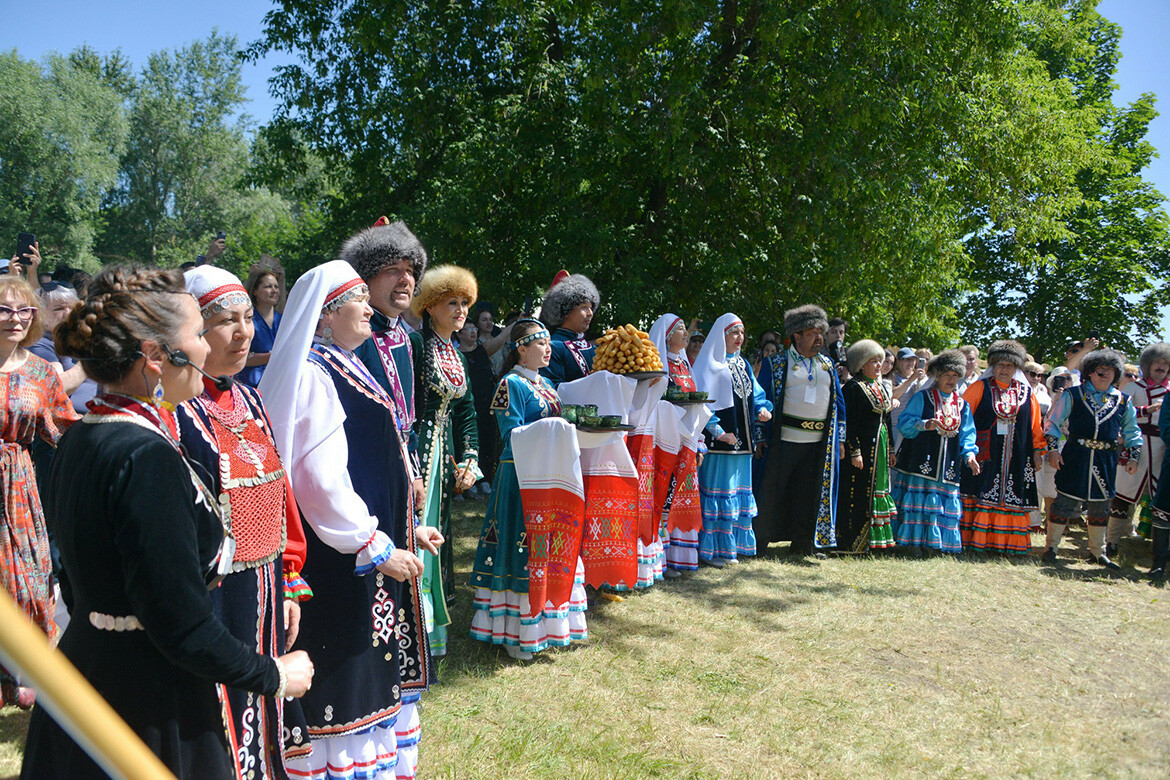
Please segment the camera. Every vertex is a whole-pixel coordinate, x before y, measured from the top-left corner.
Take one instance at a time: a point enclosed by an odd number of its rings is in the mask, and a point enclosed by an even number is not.
[[[843,366],[847,364],[846,353],[843,341],[837,341],[827,345],[827,354],[836,366]]]

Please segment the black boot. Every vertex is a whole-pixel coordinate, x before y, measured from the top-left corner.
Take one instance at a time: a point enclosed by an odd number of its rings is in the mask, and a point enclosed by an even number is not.
[[[1170,550],[1170,528],[1155,528],[1153,530],[1153,554],[1152,567],[1149,573],[1151,578],[1160,580],[1165,578],[1165,570]]]

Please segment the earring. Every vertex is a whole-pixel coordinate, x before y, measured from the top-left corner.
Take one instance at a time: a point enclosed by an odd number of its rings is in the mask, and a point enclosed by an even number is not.
[[[328,346],[334,344],[333,336],[333,332],[330,326],[326,326],[322,332],[322,340],[324,344]]]
[[[164,400],[164,388],[160,378],[156,384],[152,392],[152,402],[156,407],[162,405]]]

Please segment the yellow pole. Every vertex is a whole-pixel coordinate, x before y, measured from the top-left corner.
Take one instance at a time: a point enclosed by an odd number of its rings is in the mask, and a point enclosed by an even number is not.
[[[37,701],[107,773],[118,780],[175,780],[170,772],[62,654],[50,646],[46,635],[32,623],[4,589],[0,587],[0,624],[5,628],[0,634],[0,660],[12,670],[17,670],[37,688]]]

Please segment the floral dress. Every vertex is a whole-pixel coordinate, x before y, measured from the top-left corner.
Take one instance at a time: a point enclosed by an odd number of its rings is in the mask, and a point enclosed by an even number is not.
[[[57,373],[48,362],[30,353],[22,367],[0,375],[0,514],[0,572],[3,587],[19,604],[31,620],[52,638],[56,637],[49,542],[45,518],[36,484],[31,454],[34,439],[39,437],[54,447],[65,429],[79,418],[64,391]],[[0,667],[0,677],[8,681],[8,674]]]

